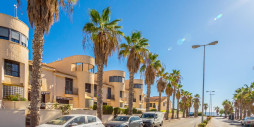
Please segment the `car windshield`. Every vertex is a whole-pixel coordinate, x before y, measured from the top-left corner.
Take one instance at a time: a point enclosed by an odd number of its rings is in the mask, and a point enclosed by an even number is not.
[[[254,120],[254,117],[247,117],[244,119],[249,120]]]
[[[60,117],[56,119],[50,121],[45,124],[58,125],[62,125],[66,123],[66,122],[72,118],[74,117],[72,116],[62,116],[64,117]]]
[[[141,118],[154,118],[155,114],[142,114]]]
[[[114,119],[112,120],[114,121],[128,121],[129,117],[127,116],[118,116]]]

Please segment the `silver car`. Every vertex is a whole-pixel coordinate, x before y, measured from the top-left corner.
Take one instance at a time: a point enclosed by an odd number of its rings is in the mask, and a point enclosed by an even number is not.
[[[106,123],[105,122],[105,127],[143,127],[143,123],[139,116],[116,116],[113,120]]]
[[[246,117],[241,121],[242,125],[247,126],[254,126],[254,117]]]

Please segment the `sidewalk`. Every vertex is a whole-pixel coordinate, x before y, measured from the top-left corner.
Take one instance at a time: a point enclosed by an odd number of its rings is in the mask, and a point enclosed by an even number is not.
[[[240,121],[232,120],[228,120],[227,118],[219,117],[213,117],[207,126],[208,127],[237,127],[241,126],[241,125]]]

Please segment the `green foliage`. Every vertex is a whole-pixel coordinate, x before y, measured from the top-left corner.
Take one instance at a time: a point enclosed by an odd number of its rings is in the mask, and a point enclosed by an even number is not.
[[[150,111],[157,111],[157,109],[150,109]]]
[[[140,110],[138,110],[136,114],[141,114],[144,113]]]
[[[113,107],[112,106],[104,105],[103,106],[103,114],[112,114],[113,112]]]
[[[199,126],[197,127],[206,127],[206,123],[201,123],[197,125]]]
[[[120,114],[121,113],[121,109],[119,107],[115,107],[117,108],[114,108],[114,115]]]
[[[207,126],[208,120],[204,120],[203,123],[205,123]]]
[[[137,109],[135,108],[133,108],[133,114],[137,114]]]
[[[207,119],[207,121],[210,121],[212,117],[210,116],[208,116]]]
[[[128,112],[129,108],[125,108],[127,109],[123,109],[123,114],[124,114],[128,115]]]
[[[202,112],[198,112],[198,116],[202,116]]]
[[[7,98],[7,100],[12,101],[26,101],[26,98],[22,97],[20,96],[22,95],[16,94],[14,95],[9,95]]]
[[[93,110],[97,110],[97,105],[95,103],[93,106]]]
[[[62,114],[64,115],[69,114],[70,109],[71,111],[71,106],[68,104],[60,104],[62,105],[58,106],[58,109],[62,110]]]

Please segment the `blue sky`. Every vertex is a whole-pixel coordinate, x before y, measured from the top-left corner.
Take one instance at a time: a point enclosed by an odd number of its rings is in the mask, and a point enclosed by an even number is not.
[[[192,49],[191,46],[195,44],[205,44],[213,41],[218,40],[219,44],[215,46],[208,46],[206,52],[206,71],[205,90],[216,90],[215,95],[213,97],[213,105],[220,106],[223,100],[227,99],[231,99],[235,89],[239,88],[245,84],[249,84],[254,81],[254,61],[253,57],[254,37],[254,0],[214,0],[210,1],[198,0],[179,0],[175,1],[163,0],[159,0],[155,1],[151,0],[81,0],[75,5],[73,14],[71,17],[62,12],[60,20],[52,26],[49,34],[45,36],[45,42],[43,58],[43,62],[48,63],[66,57],[80,54],[93,56],[92,48],[83,50],[82,45],[82,28],[89,20],[88,13],[90,9],[95,9],[101,12],[105,8],[110,6],[112,10],[112,14],[111,19],[119,18],[123,21],[119,24],[123,26],[122,31],[127,35],[136,30],[142,31],[143,36],[149,40],[149,50],[155,53],[159,54],[159,58],[165,66],[167,71],[171,72],[173,68],[181,70],[183,89],[195,93],[201,94],[202,86],[202,67],[203,49]],[[32,60],[32,49],[31,45],[33,36],[33,31],[29,24],[26,9],[26,1],[22,0],[22,5],[18,12],[19,19],[25,22],[30,27],[29,38],[29,56]],[[109,60],[108,66],[104,70],[115,70],[120,69],[126,71],[126,79],[128,79],[128,71],[126,67],[126,61],[117,59],[116,53]],[[6,1],[2,1],[0,7],[0,13],[3,13],[14,16],[13,4],[15,4],[17,0],[10,0]],[[156,85],[152,85],[152,96],[158,96]],[[209,103],[209,96],[205,93],[205,102]],[[141,77],[137,73],[136,78]],[[122,40],[123,44],[126,41]],[[146,93],[146,88],[143,92]]]

